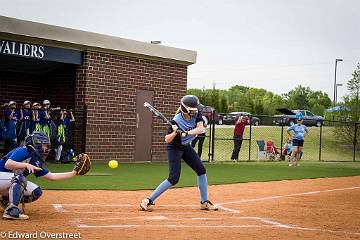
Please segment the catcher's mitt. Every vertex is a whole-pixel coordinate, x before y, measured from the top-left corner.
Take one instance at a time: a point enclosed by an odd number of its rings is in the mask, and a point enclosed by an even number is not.
[[[82,153],[76,156],[76,158],[75,165],[73,169],[75,172],[76,170],[77,175],[83,175],[87,173],[90,169],[91,165],[90,159],[88,155],[84,153]]]

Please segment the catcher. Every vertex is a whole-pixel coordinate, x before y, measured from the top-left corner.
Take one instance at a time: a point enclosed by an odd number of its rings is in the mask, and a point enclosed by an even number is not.
[[[70,172],[57,173],[53,173],[44,168],[43,165],[50,150],[50,141],[47,135],[42,132],[33,132],[33,134],[27,136],[25,140],[25,146],[16,148],[11,151],[0,160],[0,204],[4,209],[3,219],[25,220],[29,218],[23,211],[25,203],[29,203],[39,199],[42,194],[42,189],[37,185],[25,179],[28,175],[33,173],[37,177],[43,177],[47,180],[57,181],[71,178],[80,175],[86,174],[90,169],[91,163],[87,154],[79,154],[75,163],[74,169]],[[22,210],[19,207],[20,203],[24,204]]]

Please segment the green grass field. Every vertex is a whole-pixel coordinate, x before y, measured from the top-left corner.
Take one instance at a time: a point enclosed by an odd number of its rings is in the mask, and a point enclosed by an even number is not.
[[[333,134],[333,127],[323,127],[322,140],[321,161],[353,161],[353,154],[352,145],[344,143]],[[233,145],[232,137],[233,135],[233,127],[230,128],[217,128],[215,132],[216,139],[215,142],[215,161],[230,161]],[[273,140],[277,148],[280,148],[281,144],[281,127],[277,126],[260,126],[258,127],[252,127],[251,160],[256,160],[256,155],[258,148],[256,141],[261,139],[266,141]],[[311,127],[308,135],[305,140],[303,161],[315,161],[319,160],[320,138],[320,128],[316,127]],[[240,154],[240,161],[248,161],[249,141],[244,140],[242,146]],[[204,144],[202,160],[207,160],[209,138],[207,138]],[[247,127],[244,133],[244,138],[249,138],[249,127]],[[284,144],[288,136],[286,132],[286,126],[283,134]],[[360,155],[358,150],[357,153],[356,160],[360,160]],[[207,131],[209,134],[209,129]]]
[[[288,167],[286,162],[241,162],[237,163],[210,163],[206,164],[208,179],[210,185],[263,181],[301,179],[331,177],[353,176],[360,175],[360,162],[351,163],[351,162],[326,163],[322,162],[301,162],[301,166],[296,168]],[[91,190],[95,189],[116,190],[128,190],[153,189],[162,181],[167,178],[168,172],[168,167],[167,163],[141,163],[137,164],[123,163],[116,169],[110,169],[105,163],[95,163],[88,175],[78,177],[64,181],[52,182],[30,176],[29,180],[34,182],[46,189]],[[177,187],[197,186],[197,179],[196,175],[187,165],[183,165],[181,177]],[[54,172],[68,171],[72,169],[72,164],[48,164],[47,168]]]

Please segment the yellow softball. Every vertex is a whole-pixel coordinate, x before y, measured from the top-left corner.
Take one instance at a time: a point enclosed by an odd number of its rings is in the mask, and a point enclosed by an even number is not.
[[[119,165],[117,160],[110,160],[108,163],[108,165],[109,167],[114,169],[118,167],[118,165]]]

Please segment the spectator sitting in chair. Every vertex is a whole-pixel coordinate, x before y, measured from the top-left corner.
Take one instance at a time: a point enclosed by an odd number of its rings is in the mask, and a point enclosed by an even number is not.
[[[292,138],[291,140],[290,136],[285,144],[284,143],[283,150],[282,154],[284,158],[283,160],[285,160],[285,156],[289,157],[288,158],[289,161],[292,151]]]
[[[285,156],[287,156],[287,160],[290,161],[290,158],[292,153],[292,149],[293,145],[292,140],[291,138],[288,138],[288,140],[284,145],[282,154],[283,158],[282,160],[285,160]],[[301,160],[303,153],[304,152],[301,152],[299,158],[299,160]]]

